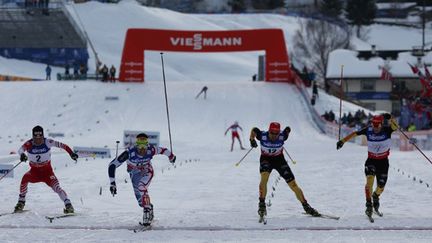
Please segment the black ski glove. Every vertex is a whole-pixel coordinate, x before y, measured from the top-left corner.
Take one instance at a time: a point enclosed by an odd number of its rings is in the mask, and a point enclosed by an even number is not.
[[[258,146],[256,141],[254,140],[256,139],[251,139],[250,142],[251,147],[256,148]]]
[[[337,148],[336,146],[337,150],[343,147],[344,143],[342,140],[339,140],[337,143]]]
[[[111,182],[110,189],[110,191],[113,196],[113,197],[117,194],[116,183],[115,182]]]
[[[26,162],[28,158],[25,153],[22,153],[20,156],[20,161],[22,162]]]
[[[291,132],[291,129],[288,125],[287,127],[285,127],[284,131],[287,135],[288,134]]]
[[[169,158],[170,163],[174,164],[176,160],[176,156],[175,155],[171,155],[173,156]]]
[[[77,154],[73,152],[70,154],[71,159],[76,161],[78,158],[79,157],[78,154]]]

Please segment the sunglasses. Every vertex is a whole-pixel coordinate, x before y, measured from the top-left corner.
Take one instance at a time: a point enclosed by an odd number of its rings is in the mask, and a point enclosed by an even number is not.
[[[35,132],[33,135],[34,138],[43,138],[43,133],[41,132]]]
[[[136,145],[139,149],[146,148],[148,144],[148,140],[137,140],[136,143]]]

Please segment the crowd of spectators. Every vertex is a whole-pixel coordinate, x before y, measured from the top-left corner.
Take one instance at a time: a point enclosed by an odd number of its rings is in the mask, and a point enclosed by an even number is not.
[[[354,114],[354,116],[351,112],[345,113],[344,112],[341,118],[341,123],[349,127],[358,129],[363,127],[366,126],[373,115],[370,113],[366,114],[364,110],[362,110],[358,109]],[[335,118],[335,113],[331,110],[330,111],[326,111],[322,116],[325,120],[330,122],[339,123],[338,119]]]
[[[49,0],[25,0],[24,3],[24,7],[26,10],[27,14],[34,14],[34,10],[39,9],[43,10],[42,11],[42,14],[47,15],[49,15]]]
[[[400,114],[399,121],[400,126],[406,129],[411,131],[432,129],[432,104],[431,99],[423,98],[417,97],[419,96],[415,96],[410,98],[401,100],[401,110]]]
[[[72,75],[70,71],[71,67],[69,64],[66,64],[65,67],[64,79],[69,80],[83,80],[87,79],[87,75],[88,69],[87,65],[83,64],[75,63],[72,67]],[[48,77],[48,72],[47,75]]]
[[[104,82],[115,82],[116,80],[116,69],[113,64],[109,69],[105,63],[102,67],[102,65],[100,62],[96,71],[97,73],[97,78],[95,79],[99,80],[100,77],[101,79],[101,81]]]

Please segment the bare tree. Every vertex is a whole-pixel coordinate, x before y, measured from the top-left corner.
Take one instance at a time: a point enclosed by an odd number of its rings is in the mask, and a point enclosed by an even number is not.
[[[300,64],[308,67],[308,68],[316,73],[319,79],[324,80],[326,74],[326,70],[328,62],[328,57],[330,52],[336,49],[349,49],[350,45],[350,32],[346,29],[340,27],[340,26],[324,21],[306,19],[308,20],[299,20],[299,27],[293,39],[294,43],[293,57],[294,63]]]

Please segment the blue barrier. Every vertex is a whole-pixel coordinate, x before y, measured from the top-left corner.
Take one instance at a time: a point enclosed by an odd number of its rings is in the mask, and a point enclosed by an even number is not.
[[[53,66],[64,66],[67,64],[72,65],[76,63],[87,65],[88,60],[89,56],[88,52],[86,48],[0,48],[0,55],[7,58],[26,60],[34,62],[41,63],[49,64]]]

